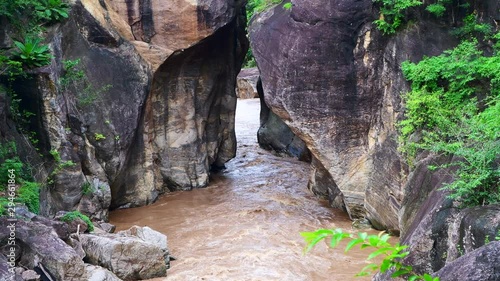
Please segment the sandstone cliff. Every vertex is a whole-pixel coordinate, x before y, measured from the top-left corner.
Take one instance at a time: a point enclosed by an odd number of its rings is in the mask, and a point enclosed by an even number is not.
[[[39,151],[43,157],[38,162],[43,163],[39,180],[48,180],[49,184],[41,192],[41,212],[46,215],[53,214],[60,210],[78,209],[99,219],[106,219],[108,208],[140,206],[154,201],[158,195],[169,190],[189,189],[207,186],[211,165],[221,166],[235,155],[234,115],[236,99],[235,92],[236,77],[248,45],[244,31],[245,21],[241,1],[177,1],[166,3],[146,1],[114,1],[80,0],[72,5],[69,19],[48,29],[47,40],[54,56],[51,65],[34,71],[27,79],[14,81],[14,88],[26,109],[34,113],[28,129],[36,133]],[[7,140],[12,140],[18,135],[5,117],[0,127]],[[68,75],[77,70],[83,71],[84,75],[68,83]],[[73,69],[64,68],[65,61],[79,59],[80,63]],[[2,43],[10,40],[8,32],[2,35]],[[53,160],[48,151],[59,156],[59,161]]]

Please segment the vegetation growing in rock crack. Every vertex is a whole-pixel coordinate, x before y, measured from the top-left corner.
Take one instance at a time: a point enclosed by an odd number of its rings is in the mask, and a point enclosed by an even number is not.
[[[84,182],[81,187],[82,192],[84,195],[88,195],[92,193],[92,187],[91,183],[87,182]]]
[[[405,277],[410,281],[422,280],[427,281],[439,281],[439,277],[433,277],[428,274],[421,275],[414,272],[412,266],[403,264],[402,260],[410,253],[406,250],[409,246],[397,244],[393,245],[388,242],[390,236],[382,232],[378,235],[369,235],[366,233],[360,233],[356,235],[344,232],[342,229],[320,229],[313,232],[303,232],[301,233],[307,244],[305,250],[306,253],[313,249],[314,246],[321,241],[330,237],[330,241],[329,246],[334,249],[342,240],[346,239],[350,240],[345,249],[346,252],[359,245],[361,249],[373,247],[374,251],[368,255],[367,260],[371,260],[377,257],[382,257],[382,261],[378,263],[373,262],[364,267],[356,276],[367,276],[372,274],[376,271],[385,272],[392,272],[390,277]]]
[[[66,222],[71,222],[79,218],[80,219],[86,223],[88,228],[88,231],[91,232],[94,230],[94,226],[89,217],[85,215],[78,211],[74,211],[64,214],[60,219],[61,221]]]
[[[113,86],[111,85],[105,85],[99,88],[96,87],[90,82],[88,77],[85,72],[82,68],[82,64],[80,58],[75,60],[69,60],[63,61],[64,73],[59,81],[63,92],[70,91],[78,93],[77,95],[76,106],[78,108],[83,108],[94,105],[101,97],[105,93]]]
[[[0,52],[0,75],[7,74],[13,78],[27,74],[23,71],[30,68],[43,66],[49,64],[51,59],[50,50],[48,46],[42,43],[41,35],[45,25],[52,24],[67,18],[69,14],[69,5],[61,0],[5,0],[0,2],[0,15],[6,18],[9,23],[13,26],[16,33],[12,36],[19,39],[14,40],[14,45],[9,50]]]
[[[46,65],[50,63],[51,56],[50,51],[48,46],[40,43],[41,39],[40,38],[26,37],[24,40],[24,42],[14,41],[14,43],[18,50],[19,51],[15,52],[13,58],[17,59],[24,66],[28,68],[39,67]]]

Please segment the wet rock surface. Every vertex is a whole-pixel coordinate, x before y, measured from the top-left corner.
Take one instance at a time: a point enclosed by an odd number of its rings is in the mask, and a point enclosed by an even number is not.
[[[239,73],[237,77],[236,92],[236,96],[241,99],[247,99],[258,98],[259,94],[257,90],[257,83],[259,79],[259,70],[255,67],[249,68],[242,69]]]
[[[352,232],[350,219],[342,212],[329,208],[327,202],[314,196],[307,189],[309,165],[290,157],[279,157],[258,147],[256,132],[259,126],[259,100],[239,100],[238,104],[236,129],[238,144],[237,157],[226,164],[226,169],[214,175],[210,185],[203,189],[171,193],[163,196],[153,205],[132,209],[113,211],[110,216],[111,222],[119,229],[127,229],[130,225],[149,226],[169,236],[169,252],[177,259],[171,262],[167,280],[274,280],[370,280],[368,278],[353,277],[364,265],[367,253],[355,251],[344,254],[342,250],[330,250],[323,243],[303,257],[302,251],[304,244],[299,232],[325,228],[340,227]]]

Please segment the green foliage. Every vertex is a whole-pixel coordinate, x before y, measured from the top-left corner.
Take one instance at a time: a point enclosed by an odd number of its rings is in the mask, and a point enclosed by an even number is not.
[[[2,0],[0,4],[0,16],[4,16],[12,23],[16,25],[22,24],[22,18],[28,18],[28,24],[21,29],[26,30],[33,29],[35,25],[40,25],[46,23],[54,23],[69,17],[69,5],[61,0]]]
[[[10,59],[9,57],[0,54],[0,75],[4,75],[5,74],[7,75],[9,80],[11,81],[15,79],[17,77],[23,76],[24,74],[22,62]]]
[[[89,80],[86,74],[81,67],[81,59],[75,60],[68,60],[63,62],[64,68],[64,73],[59,81],[63,91],[70,91],[77,92],[77,105],[80,107],[86,107],[94,105],[101,95],[108,91],[113,86],[109,85],[106,85],[100,88],[96,88]]]
[[[40,38],[26,37],[24,41],[25,42],[13,41],[18,50],[14,55],[13,58],[18,61],[22,63],[23,66],[30,68],[35,67],[39,67],[44,66],[50,64],[51,57],[50,51],[48,46],[40,44]]]
[[[249,68],[256,67],[256,62],[252,52],[252,50],[249,46],[249,48],[246,55],[244,59],[243,68]]]
[[[106,138],[103,134],[97,133],[96,134],[95,132],[94,137],[96,141],[105,140]]]
[[[3,188],[5,188],[5,186],[8,180],[8,171],[13,169],[15,174],[18,178],[23,172],[23,168],[24,166],[19,157],[15,156],[15,157],[9,159],[5,159],[3,163],[1,164],[0,165],[0,181]]]
[[[446,10],[445,6],[444,5],[439,3],[434,3],[436,4],[431,4],[426,7],[426,10],[432,14],[438,17],[439,17],[443,16]]]
[[[500,241],[500,229],[499,229],[495,238],[495,240]]]
[[[11,142],[1,143],[0,144],[0,158],[3,159],[16,154],[17,153],[17,149],[16,144],[14,141],[9,141]]]
[[[8,203],[9,203],[8,199],[4,197],[0,197],[0,216],[6,215],[8,208]]]
[[[493,30],[490,25],[486,23],[482,23],[478,22],[475,14],[470,14],[463,19],[463,25],[452,32],[456,36],[463,39],[472,40],[475,38],[485,39],[489,39],[490,36],[493,35]]]
[[[34,182],[29,182],[25,181],[27,182],[23,182],[22,186],[18,189],[18,198],[19,202],[24,204],[27,206],[28,210],[36,214],[40,213],[39,212],[39,205],[40,207],[39,196],[40,188],[38,183]]]
[[[75,83],[81,80],[81,79],[85,79],[86,76],[83,70],[79,68],[79,65],[81,61],[82,60],[78,59],[76,60],[67,60],[63,61],[64,73],[60,80],[60,82],[61,86],[65,89],[74,83]]]
[[[94,230],[94,226],[89,217],[85,215],[78,211],[73,211],[67,213],[60,218],[61,221],[66,222],[71,222],[79,218],[84,221],[87,225],[88,227],[88,231],[91,232]]]
[[[250,20],[253,16],[254,15],[263,11],[273,5],[278,4],[282,2],[282,0],[249,0],[246,6],[247,20]]]
[[[346,239],[350,240],[345,249],[346,252],[359,245],[361,249],[368,248],[374,248],[374,251],[368,255],[367,260],[371,260],[379,256],[383,258],[380,263],[371,263],[363,268],[356,276],[365,276],[373,274],[373,272],[379,270],[383,273],[393,269],[392,277],[406,277],[410,280],[439,281],[438,277],[433,278],[430,274],[419,275],[414,272],[412,267],[404,264],[400,261],[410,253],[406,250],[408,246],[397,244],[393,245],[388,242],[389,234],[369,235],[366,233],[360,233],[356,236],[352,234],[346,233],[339,229],[320,229],[313,232],[302,232],[301,234],[304,238],[307,244],[305,249],[305,253],[309,251],[318,243],[324,239],[331,237],[329,245],[334,249],[342,240]]]
[[[14,174],[16,175],[16,182],[20,183],[24,181],[32,181],[31,168],[23,163],[17,155],[17,148],[15,142],[11,141],[6,143],[0,144],[0,161],[3,161],[0,165],[0,190],[3,190],[8,180],[8,170],[14,170]]]
[[[412,84],[412,91],[405,95],[406,105],[405,119],[400,124],[400,136],[401,150],[406,153],[411,163],[418,150],[426,150],[441,154],[455,155],[461,160],[431,168],[443,168],[452,167],[456,168],[455,181],[444,185],[443,188],[451,191],[451,198],[459,200],[464,207],[500,203],[500,168],[497,164],[500,154],[500,93],[500,54],[497,49],[493,56],[487,57],[479,50],[477,40],[463,41],[454,49],[435,57],[425,58],[417,64],[406,62],[402,65],[403,73]]]
[[[59,167],[62,168],[72,167],[76,165],[77,164],[70,160],[67,161],[64,161],[59,164]]]
[[[39,185],[31,180],[32,179],[29,166],[23,163],[17,155],[17,148],[15,142],[7,142],[7,143],[0,145],[0,160],[4,161],[0,165],[0,183],[1,181],[0,189],[1,191],[6,190],[8,180],[9,170],[14,170],[16,184],[20,186],[17,191],[17,195],[13,202],[25,204],[31,212],[38,214],[39,210]],[[3,197],[0,203],[0,215],[4,214],[8,200]]]
[[[14,41],[15,52],[10,56],[0,52],[0,75],[7,74],[12,81],[20,76],[27,76],[23,68],[41,67],[50,63],[51,57],[48,46],[41,44],[41,40],[37,37],[44,32],[43,25],[57,22],[68,17],[69,11],[69,5],[61,0],[2,0],[0,3],[0,16],[4,16],[12,26],[14,31],[13,38],[24,38],[24,40],[18,41]],[[10,49],[6,53],[11,54]]]
[[[61,161],[61,157],[58,151],[54,149],[50,150],[49,152],[53,157],[56,162],[56,163],[60,163]]]
[[[40,22],[46,21],[47,22],[57,22],[62,20],[68,18],[69,14],[69,5],[60,0],[40,0],[36,2],[34,6],[36,11],[36,16]]]
[[[283,7],[285,10],[290,10],[292,7],[292,3],[290,2],[286,3],[283,5]]]
[[[395,33],[398,28],[403,24],[405,16],[405,11],[410,8],[422,5],[422,1],[416,0],[373,0],[374,3],[380,4],[380,15],[379,19],[374,21],[378,29],[382,31],[385,34],[391,34]]]
[[[86,183],[83,183],[81,187],[82,191],[82,192],[84,195],[88,195],[92,193],[92,185],[88,182],[84,182]]]

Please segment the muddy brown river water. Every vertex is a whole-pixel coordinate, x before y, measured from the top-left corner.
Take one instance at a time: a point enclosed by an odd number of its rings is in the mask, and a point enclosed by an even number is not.
[[[126,229],[133,225],[148,226],[167,235],[170,253],[178,259],[172,262],[167,277],[154,280],[213,280],[232,281],[261,280],[313,281],[334,280],[371,280],[353,276],[368,263],[365,259],[367,252],[355,250],[346,254],[340,249],[330,250],[323,241],[310,253],[303,255],[304,243],[299,233],[303,231],[313,231],[320,228],[341,228],[354,233],[347,215],[340,211],[329,208],[327,203],[313,196],[307,188],[309,164],[290,158],[279,157],[260,148],[257,143],[256,134],[259,124],[259,99],[238,101],[236,128],[238,143],[237,157],[226,164],[227,169],[211,178],[209,187],[186,192],[167,193],[151,206],[113,211],[110,216],[111,223],[115,224],[118,230]]]

